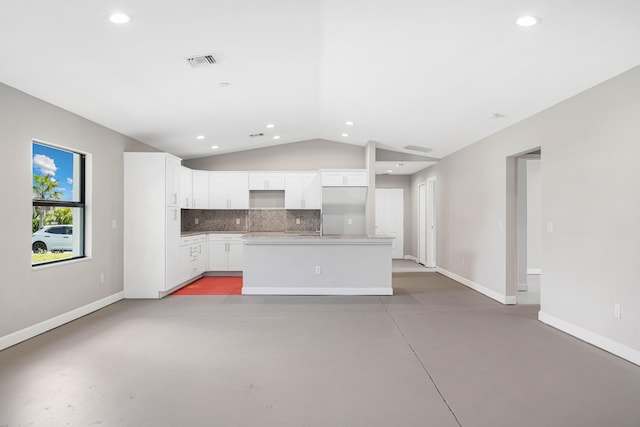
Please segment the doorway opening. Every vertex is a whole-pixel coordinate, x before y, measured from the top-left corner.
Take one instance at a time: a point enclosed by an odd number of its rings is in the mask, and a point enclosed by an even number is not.
[[[541,260],[541,241],[542,233],[541,226],[542,222],[541,213],[541,150],[538,148],[515,156],[507,158],[507,227],[506,232],[507,242],[507,299],[517,304],[540,304]]]
[[[392,259],[404,259],[404,188],[377,188],[375,191],[375,225],[376,233],[388,235],[393,237],[392,250]]]
[[[419,209],[418,216],[418,262],[423,265],[429,268],[436,268],[436,177],[427,178],[426,184],[420,184],[418,188],[418,205]]]

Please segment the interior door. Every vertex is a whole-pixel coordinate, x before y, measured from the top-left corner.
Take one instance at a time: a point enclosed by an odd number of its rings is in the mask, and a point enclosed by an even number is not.
[[[418,188],[418,211],[418,263],[425,265],[426,263],[426,184],[421,184]]]
[[[425,267],[436,268],[436,186],[436,178],[431,178],[427,180],[426,191],[426,260]]]
[[[381,188],[375,190],[375,217],[376,233],[388,235],[394,237],[392,245],[392,258],[404,258],[404,191],[402,188],[398,189],[390,188]]]

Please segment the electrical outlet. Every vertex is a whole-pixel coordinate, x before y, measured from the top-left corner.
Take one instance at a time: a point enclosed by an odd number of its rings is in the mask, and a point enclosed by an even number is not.
[[[554,230],[554,226],[552,222],[547,222],[547,231],[548,233],[552,233]]]
[[[112,227],[112,229],[116,229],[117,227],[117,221],[116,219],[112,219],[111,225]]]
[[[614,304],[614,316],[616,319],[620,319],[621,317],[621,305],[619,304]]]
[[[103,284],[105,282],[104,273],[101,273],[100,276],[100,283]]]
[[[235,225],[240,225],[240,218],[237,218],[235,222],[237,224]]]
[[[352,222],[352,218],[348,218],[347,221],[348,225],[352,225],[353,221]]]
[[[465,260],[464,256],[461,260],[461,265],[464,266],[465,264]]]
[[[198,225],[199,223],[199,218],[195,218],[195,225]]]
[[[319,266],[315,266],[315,274],[317,275],[321,274],[321,267]]]
[[[300,218],[296,218],[296,224],[299,225],[300,223]]]

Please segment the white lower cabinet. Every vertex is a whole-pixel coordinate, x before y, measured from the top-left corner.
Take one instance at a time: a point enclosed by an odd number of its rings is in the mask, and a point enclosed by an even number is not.
[[[242,235],[238,234],[209,234],[208,243],[208,271],[242,271],[243,267],[243,248]]]
[[[206,235],[202,234],[203,235],[190,236],[181,238],[180,249],[180,282],[184,282],[192,280],[205,272],[207,267],[207,244]]]

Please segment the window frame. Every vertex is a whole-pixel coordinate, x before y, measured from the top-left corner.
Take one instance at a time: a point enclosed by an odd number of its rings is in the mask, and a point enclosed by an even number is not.
[[[36,207],[66,208],[77,209],[81,212],[80,225],[71,225],[73,227],[77,227],[81,233],[80,242],[80,254],[76,256],[43,262],[34,263],[32,258],[32,267],[38,267],[72,261],[76,261],[88,257],[86,243],[87,243],[86,228],[87,217],[86,172],[88,154],[68,148],[34,139],[31,140],[31,147],[32,169],[33,171],[33,148],[34,144],[44,146],[53,149],[70,153],[78,156],[79,178],[79,198],[77,201],[67,200],[51,200],[37,199],[32,196],[32,209]],[[32,174],[32,186],[33,184],[33,172]],[[68,225],[70,224],[58,224],[61,225]]]

